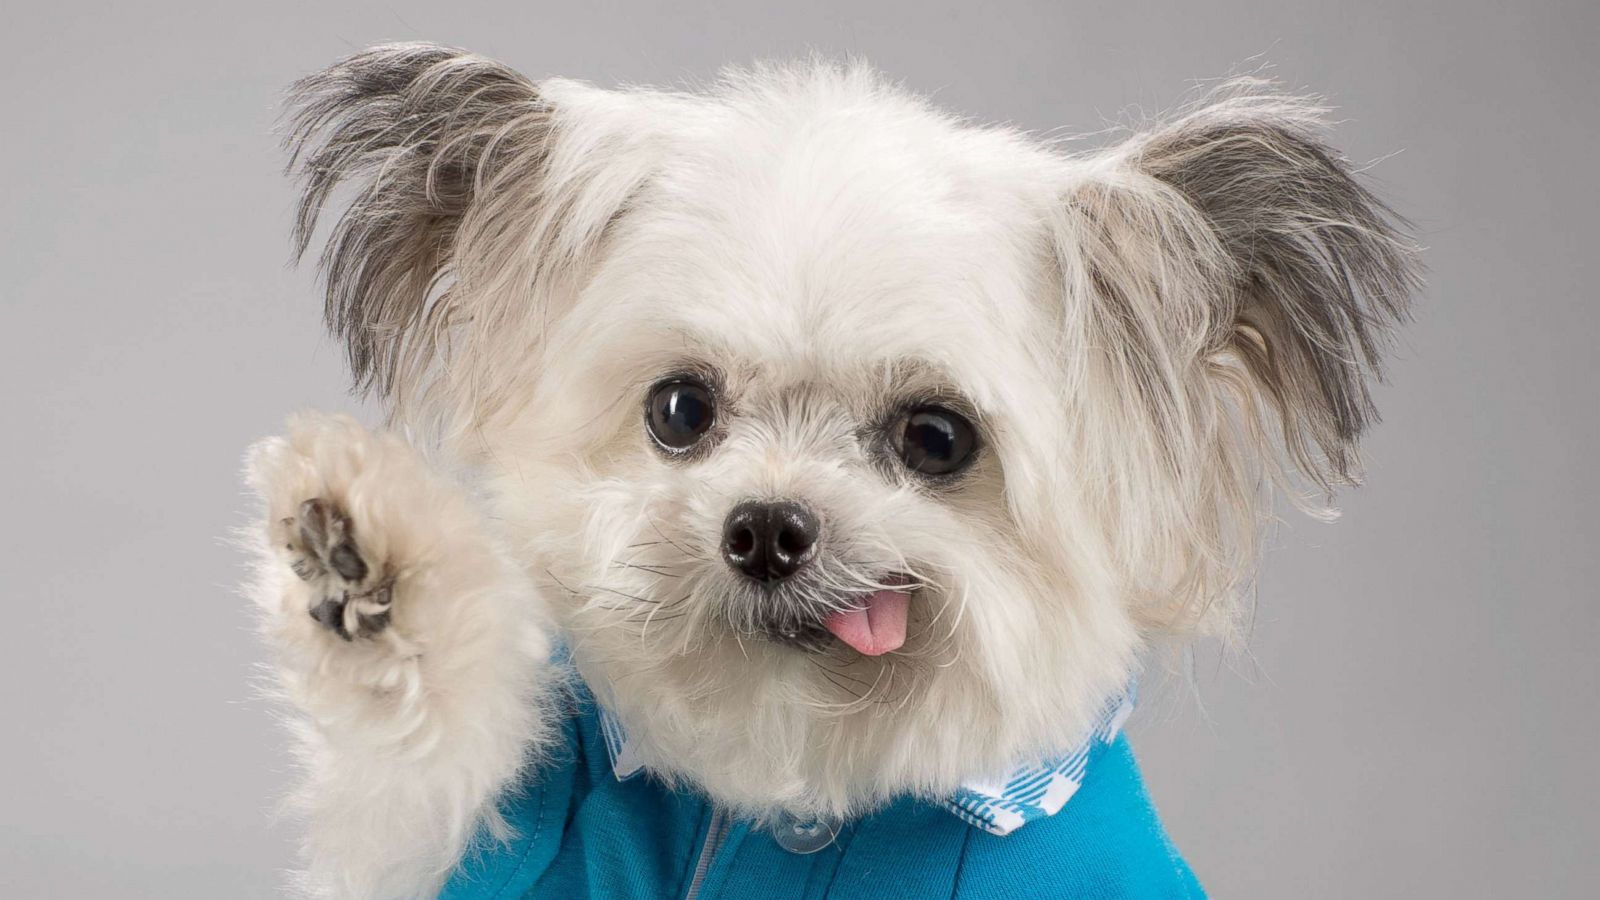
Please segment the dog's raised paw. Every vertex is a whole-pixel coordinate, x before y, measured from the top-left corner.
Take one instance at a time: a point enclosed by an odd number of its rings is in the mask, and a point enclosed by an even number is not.
[[[312,498],[301,503],[295,516],[282,520],[291,570],[312,588],[308,611],[311,618],[346,641],[379,635],[389,626],[393,597],[393,580],[381,567],[368,560],[361,550],[350,516],[334,502],[321,498]]]

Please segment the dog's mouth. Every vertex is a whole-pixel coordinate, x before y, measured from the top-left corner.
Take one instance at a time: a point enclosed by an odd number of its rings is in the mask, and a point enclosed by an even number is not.
[[[808,650],[822,650],[835,640],[865,656],[876,657],[899,650],[906,641],[911,597],[914,587],[908,577],[897,575],[885,580],[882,588],[842,598],[819,616],[800,621],[784,616],[782,621],[768,623],[764,630],[767,636],[775,641]]]

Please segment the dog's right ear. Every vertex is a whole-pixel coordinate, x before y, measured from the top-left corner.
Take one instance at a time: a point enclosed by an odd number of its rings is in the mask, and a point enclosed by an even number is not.
[[[456,340],[475,344],[459,348],[441,399],[482,416],[507,372],[474,370],[473,359],[492,369],[493,354],[484,343],[512,341],[520,358],[541,344],[542,330],[556,314],[551,302],[558,286],[587,259],[656,163],[653,135],[633,105],[616,102],[617,95],[560,79],[536,84],[502,63],[428,43],[376,46],[297,82],[290,90],[286,146],[302,189],[295,226],[296,257],[305,255],[323,211],[347,188],[352,191],[327,239],[319,262],[326,281],[326,321],[345,343],[356,389],[376,389],[396,416],[445,378],[430,363]]]
[[[389,392],[401,370],[431,353],[430,345],[417,337],[425,322],[447,308],[434,293],[450,275],[463,226],[479,195],[535,183],[544,160],[552,116],[535,86],[517,72],[490,60],[435,45],[413,43],[376,46],[297,82],[290,90],[289,167],[302,184],[294,234],[297,258],[307,251],[319,218],[338,187],[351,184],[356,190],[329,235],[319,263],[326,280],[326,322],[345,343],[356,388]]]

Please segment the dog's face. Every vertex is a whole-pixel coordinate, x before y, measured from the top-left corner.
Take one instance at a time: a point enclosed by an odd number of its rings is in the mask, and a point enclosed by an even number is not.
[[[991,153],[1043,167],[1049,160],[1003,138],[932,129],[908,134],[863,115],[779,125],[762,120],[725,126],[659,168],[616,222],[594,270],[548,338],[553,353],[523,406],[490,431],[494,455],[522,461],[497,480],[506,519],[527,532],[555,597],[565,603],[575,659],[659,769],[686,773],[746,808],[780,803],[837,811],[913,784],[938,786],[1076,733],[1127,680],[1135,634],[1113,590],[1083,588],[1091,563],[1071,560],[1072,545],[1024,524],[1013,504],[1033,508],[1066,470],[1068,385],[1050,333],[1059,328],[1048,307],[1043,196],[1028,215],[1028,179],[981,164]],[[529,472],[526,460],[554,458],[554,471]],[[994,208],[1003,194],[1019,209]]]
[[[564,81],[534,85],[488,61],[426,46],[375,49],[303,83],[296,136],[309,154],[306,231],[335,183],[366,176],[330,244],[330,310],[357,367],[413,422],[429,417],[458,451],[482,467],[507,538],[562,614],[575,664],[660,775],[686,777],[740,810],[849,814],[905,791],[940,793],[967,779],[1072,745],[1133,674],[1139,649],[1154,635],[1230,620],[1230,598],[1251,573],[1263,482],[1281,473],[1266,434],[1276,425],[1293,463],[1320,485],[1349,474],[1354,442],[1370,415],[1364,384],[1383,322],[1397,315],[1413,280],[1410,258],[1384,211],[1314,139],[1315,108],[1245,89],[1098,155],[1069,157],[1019,133],[961,126],[865,72],[818,65],[737,75],[707,95],[603,91]]]

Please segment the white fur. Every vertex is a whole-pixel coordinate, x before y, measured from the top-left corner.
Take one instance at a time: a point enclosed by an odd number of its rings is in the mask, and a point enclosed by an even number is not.
[[[250,477],[267,506],[253,594],[260,608],[262,633],[278,653],[276,671],[282,696],[304,714],[293,721],[297,757],[305,773],[291,806],[307,818],[305,894],[329,897],[405,897],[426,895],[440,884],[479,825],[498,826],[492,802],[525,764],[532,763],[549,729],[550,631],[545,609],[533,601],[525,579],[460,491],[431,472],[415,452],[394,436],[372,434],[346,417],[306,416],[291,421],[287,437],[264,440],[250,452]],[[345,642],[307,616],[307,586],[285,566],[286,537],[280,527],[306,498],[338,501],[349,510],[366,553],[396,575],[394,624],[377,637]]]
[[[1021,133],[963,125],[862,68],[812,64],[734,72],[708,94],[603,90],[559,79],[528,87],[530,111],[489,136],[539,150],[538,166],[482,167],[442,271],[410,274],[448,280],[424,326],[393,339],[415,342],[386,394],[397,419],[436,436],[467,487],[434,472],[401,441],[338,419],[306,418],[254,451],[250,468],[268,507],[258,596],[286,694],[305,714],[295,728],[308,781],[297,797],[310,819],[307,889],[317,896],[370,898],[423,895],[435,888],[505,785],[546,741],[551,639],[566,641],[579,674],[626,725],[656,776],[687,781],[740,814],[858,814],[906,792],[937,796],[968,780],[1075,745],[1154,639],[1236,621],[1239,591],[1252,575],[1267,483],[1284,475],[1268,436],[1277,422],[1299,434],[1292,392],[1273,395],[1234,352],[1241,295],[1225,238],[1159,169],[1160,136],[1074,157]],[[729,507],[749,497],[803,497],[825,521],[829,578],[856,591],[903,571],[919,581],[906,648],[874,659],[839,646],[811,655],[752,634],[716,542]],[[345,642],[309,620],[305,587],[283,565],[274,526],[313,496],[344,504],[364,553],[396,567],[395,623],[380,636]],[[898,403],[952,397],[976,410],[986,446],[972,473],[948,491],[883,468],[870,436]],[[644,431],[640,407],[649,385],[684,364],[714,370],[724,383],[715,447],[690,463],[664,460]],[[1246,89],[1194,114],[1313,129],[1316,107]]]

